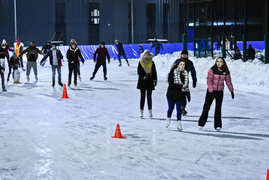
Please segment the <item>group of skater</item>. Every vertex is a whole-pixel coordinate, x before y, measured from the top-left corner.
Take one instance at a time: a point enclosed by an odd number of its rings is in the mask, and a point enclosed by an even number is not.
[[[187,114],[186,108],[187,102],[191,102],[191,98],[189,86],[189,73],[191,73],[193,85],[192,83],[193,88],[195,88],[197,83],[196,72],[192,61],[188,57],[188,50],[181,50],[181,57],[174,62],[172,66],[168,75],[168,86],[166,95],[167,99],[168,106],[166,122],[166,128],[170,127],[171,118],[174,108],[176,105],[177,117],[177,128],[180,132],[182,129],[182,122],[181,116]],[[221,114],[221,110],[223,98],[224,82],[225,81],[231,93],[232,100],[234,97],[234,91],[232,83],[229,69],[224,58],[222,57],[218,57],[215,62],[213,66],[209,69],[207,77],[207,90],[204,104],[202,113],[199,119],[198,124],[200,130],[204,127],[207,121],[209,111],[212,103],[215,98],[216,103],[214,119],[214,126],[215,130],[220,131],[222,127]],[[149,117],[152,117],[152,92],[157,84],[157,73],[154,61],[152,60],[154,55],[147,50],[145,50],[141,55],[137,70],[138,76],[138,81],[137,88],[140,89],[140,115],[141,119],[143,116],[145,100],[147,96],[147,98]]]
[[[14,49],[11,49],[4,39],[0,49],[0,71],[2,82],[2,88],[4,92],[6,89],[4,83],[5,57],[8,60],[9,70],[7,81],[9,80],[12,69],[14,79],[14,71],[20,67],[24,70],[23,66],[22,55],[25,54],[27,58],[26,71],[27,82],[30,80],[30,72],[33,67],[36,82],[38,81],[37,68],[37,64],[38,54],[44,55],[40,62],[40,65],[44,66],[46,58],[49,58],[49,62],[52,70],[52,86],[55,87],[55,76],[57,70],[58,76],[58,85],[63,86],[61,78],[61,67],[63,56],[60,50],[58,50],[56,44],[50,44],[50,41],[40,50],[36,47],[35,42],[31,42],[29,47],[23,50],[24,44],[18,39],[14,44]],[[176,105],[177,117],[177,128],[180,132],[182,130],[181,115],[185,116],[187,113],[186,109],[187,101],[190,102],[191,98],[189,84],[189,74],[191,74],[193,84],[192,87],[195,88],[197,83],[196,71],[192,61],[188,57],[188,50],[182,50],[180,58],[174,61],[168,74],[168,86],[166,95],[168,106],[166,122],[166,128],[170,127],[171,118],[173,111]],[[216,60],[214,65],[209,69],[207,77],[207,90],[203,110],[198,123],[199,129],[202,129],[206,124],[210,107],[215,98],[216,103],[214,120],[214,128],[218,131],[222,129],[221,112],[221,108],[223,99],[224,81],[225,81],[231,93],[232,99],[234,98],[234,92],[229,69],[224,58],[219,56]],[[144,117],[144,108],[146,97],[148,107],[149,117],[153,117],[152,110],[152,92],[157,84],[157,72],[155,64],[153,60],[154,55],[148,50],[139,45],[140,60],[137,67],[138,79],[137,87],[140,91],[140,117]],[[77,86],[77,78],[81,79],[80,74],[80,60],[84,65],[84,59],[76,41],[71,38],[69,47],[66,54],[68,61],[68,86],[71,86],[72,74],[74,74],[74,85]],[[103,67],[104,80],[107,80],[107,72],[106,61],[110,62],[110,56],[104,42],[101,42],[99,46],[96,50],[93,55],[95,67],[90,80],[94,79],[97,72],[102,65]],[[123,66],[120,57],[123,56],[128,66],[130,65],[125,53],[122,43],[115,39],[115,44],[118,50],[119,66]],[[157,50],[156,54],[159,54],[161,45],[155,38],[155,40],[152,46]],[[13,51],[13,54],[9,59],[9,55],[8,51]]]

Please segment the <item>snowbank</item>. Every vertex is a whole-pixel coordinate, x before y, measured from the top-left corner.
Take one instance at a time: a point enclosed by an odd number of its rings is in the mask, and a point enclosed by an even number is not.
[[[268,93],[269,85],[269,64],[263,64],[260,60],[256,59],[252,62],[243,62],[240,60],[232,60],[227,56],[226,61],[230,70],[233,83],[235,89],[255,91],[263,92]],[[206,58],[197,58],[193,56],[193,52],[191,50],[189,53],[190,60],[192,60],[196,69],[198,83],[206,84],[206,78],[208,70],[216,61],[210,57]],[[158,72],[158,76],[167,76],[167,75],[172,64],[176,59],[180,57],[180,52],[176,52],[172,54],[159,55],[154,58],[157,68]]]

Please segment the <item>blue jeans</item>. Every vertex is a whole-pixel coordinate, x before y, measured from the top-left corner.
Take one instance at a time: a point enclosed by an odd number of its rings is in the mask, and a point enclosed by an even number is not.
[[[177,120],[181,120],[181,112],[182,100],[175,101],[169,98],[167,98],[168,104],[168,106],[167,117],[171,118],[173,110],[174,110],[174,106],[176,105],[177,113]]]
[[[55,78],[56,70],[57,68],[58,78],[58,82],[62,81],[61,80],[61,66],[57,65],[53,65],[51,66],[52,70],[52,81],[55,82]]]

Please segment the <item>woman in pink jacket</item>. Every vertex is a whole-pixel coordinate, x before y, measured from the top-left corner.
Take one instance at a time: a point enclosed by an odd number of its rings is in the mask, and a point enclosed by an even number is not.
[[[223,98],[224,81],[226,81],[226,85],[227,85],[231,93],[232,99],[234,99],[234,92],[233,86],[231,80],[230,72],[224,58],[219,56],[216,60],[215,65],[209,69],[209,70],[207,78],[207,84],[208,88],[207,91],[204,105],[202,114],[199,120],[199,129],[202,129],[203,127],[206,123],[208,117],[208,113],[211,105],[214,99],[216,99],[216,103],[214,119],[214,128],[218,131],[220,131],[222,127],[221,114],[221,109]]]

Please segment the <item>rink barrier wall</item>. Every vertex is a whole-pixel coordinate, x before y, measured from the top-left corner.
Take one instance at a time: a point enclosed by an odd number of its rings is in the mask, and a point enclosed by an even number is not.
[[[147,49],[155,55],[155,48],[151,49],[151,44],[123,44],[126,55],[128,59],[136,59],[140,57],[139,50],[139,45],[142,45],[143,49]],[[161,48],[160,54],[172,54],[176,52],[182,51],[183,45],[182,43],[163,43],[163,51]],[[78,45],[85,60],[93,60],[93,55],[95,51],[98,47],[98,45]],[[115,45],[105,45],[108,50],[111,59],[117,60],[118,58],[117,53],[118,55],[118,51]],[[264,41],[250,41],[248,42],[247,43],[247,47],[250,43],[254,49],[264,50],[265,45]],[[69,46],[58,46],[58,49],[62,52],[63,56],[64,56],[63,61],[67,61],[66,55],[67,49],[68,51]],[[193,43],[187,43],[187,49],[193,52],[194,48],[194,47]],[[237,42],[237,45],[242,52],[243,46],[243,42]],[[214,50],[216,46],[216,43],[214,43]],[[123,56],[121,56],[121,59],[123,59]],[[43,47],[39,47],[40,49]]]

